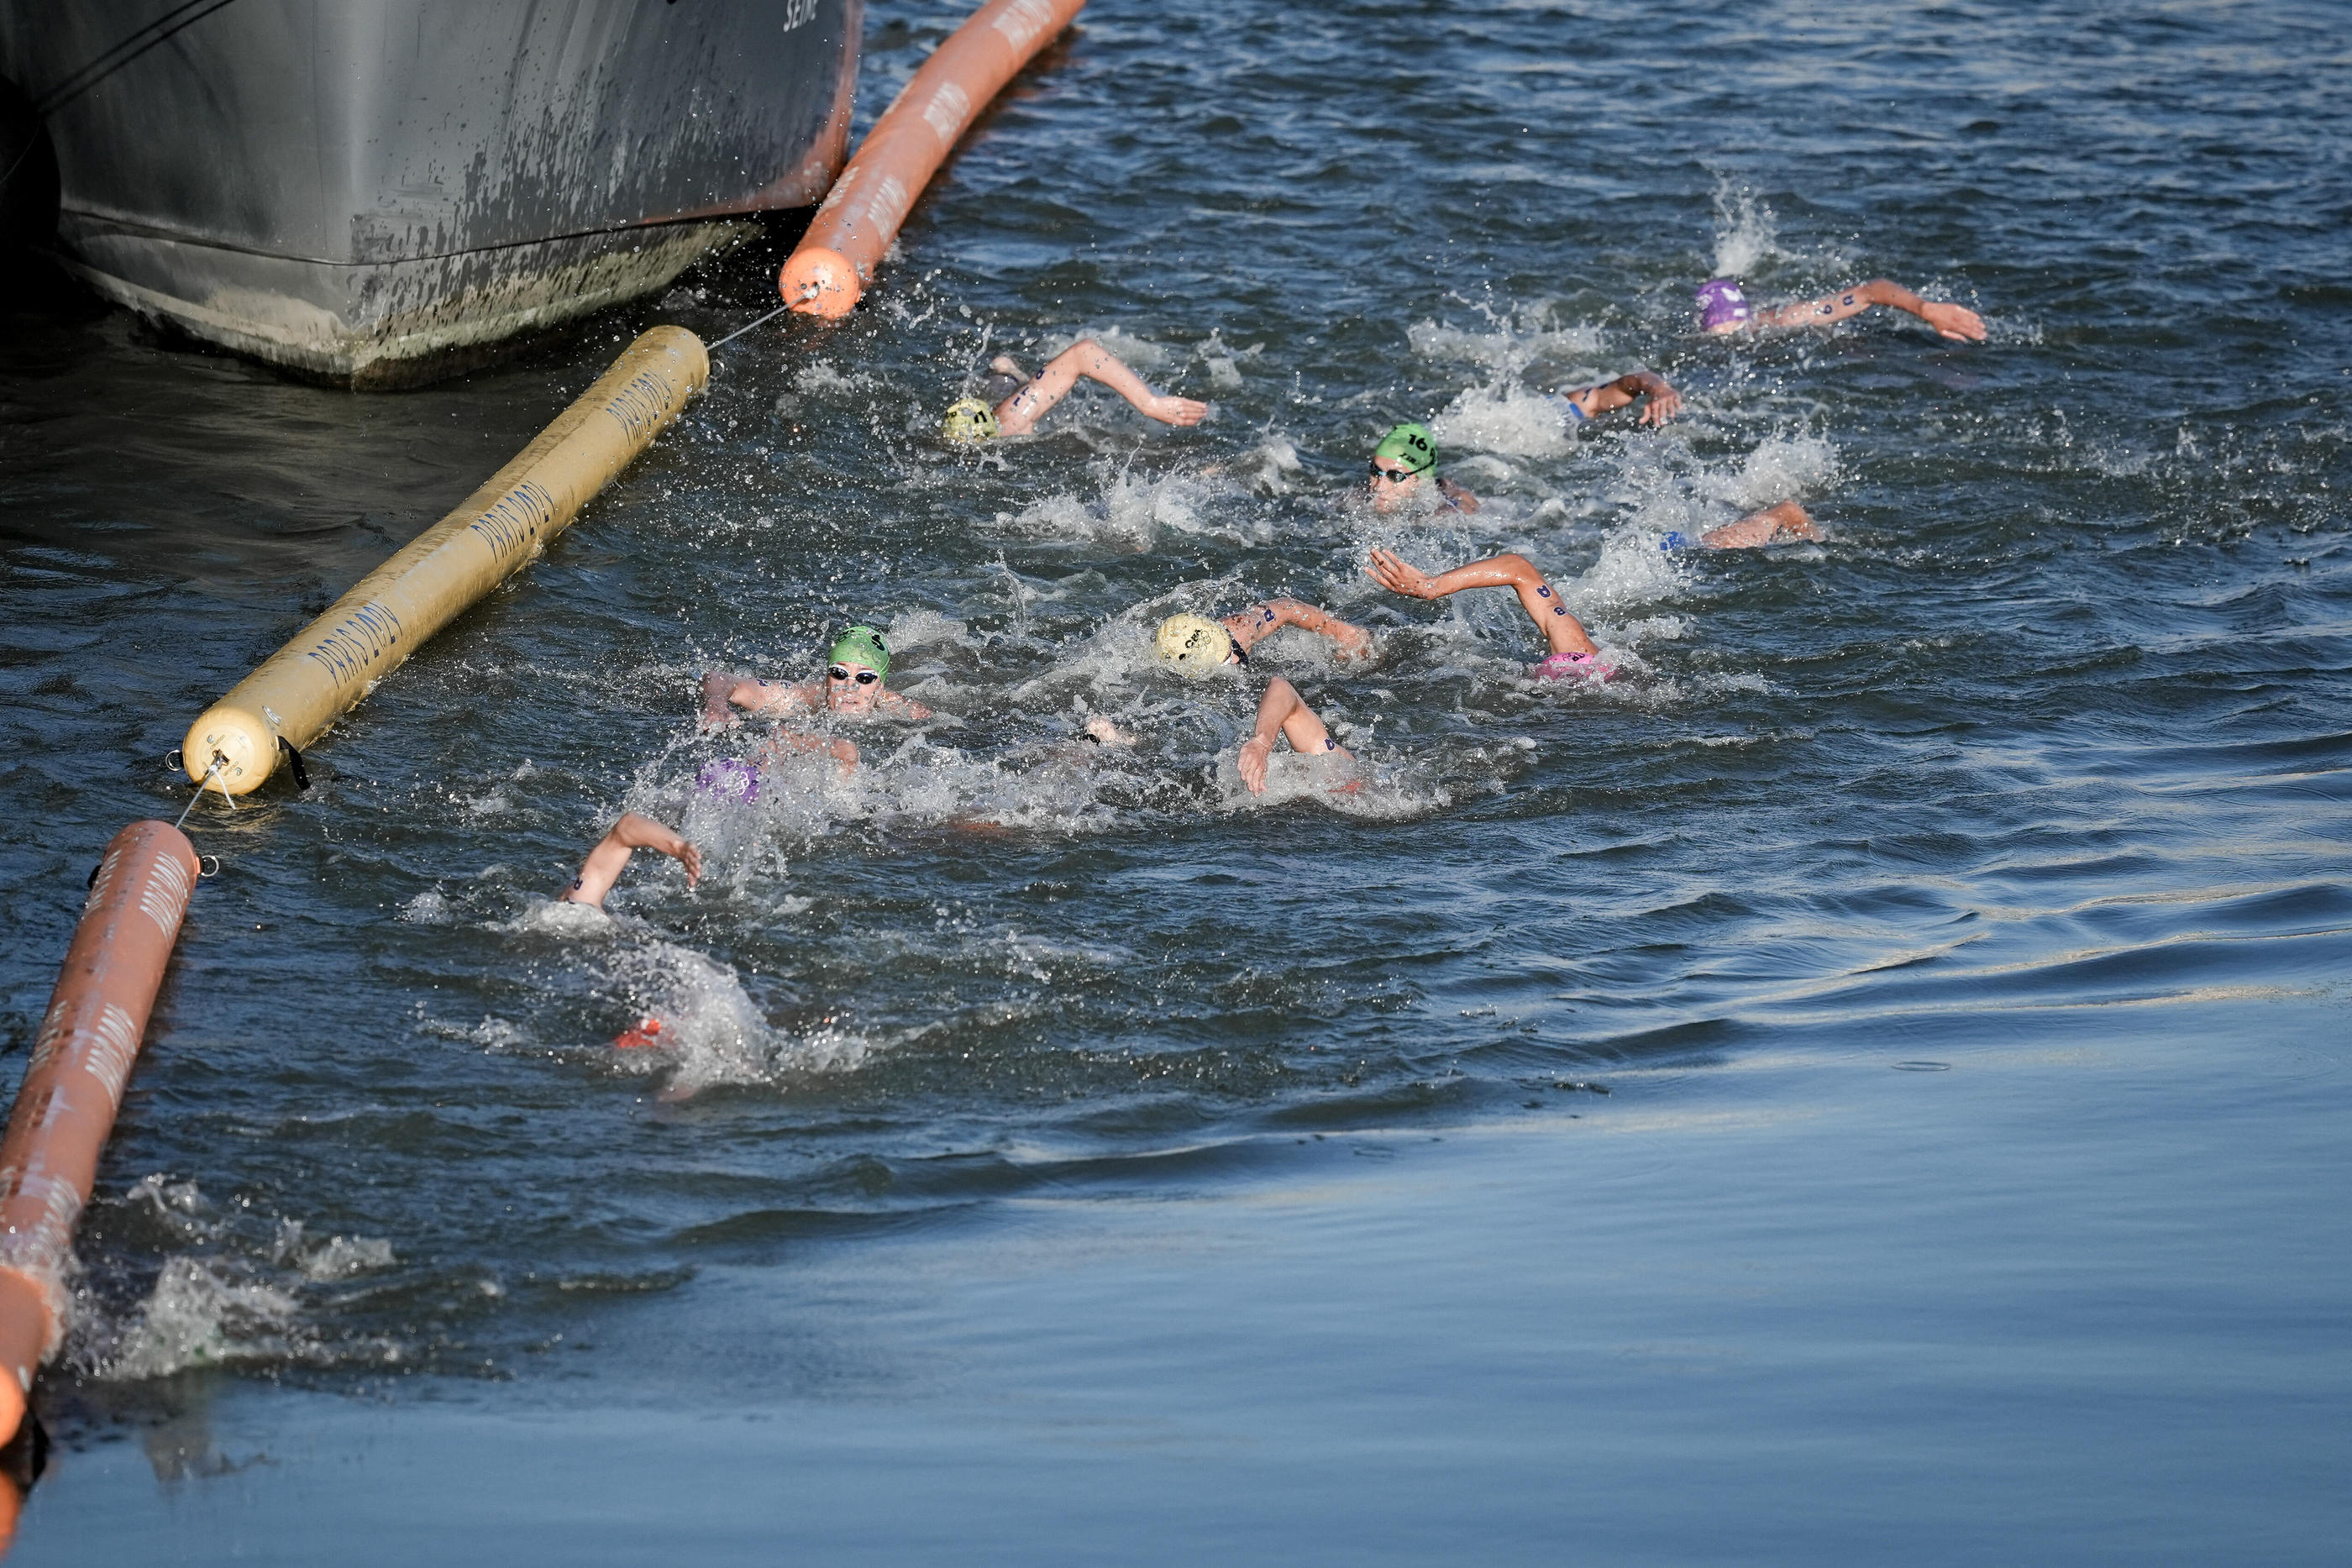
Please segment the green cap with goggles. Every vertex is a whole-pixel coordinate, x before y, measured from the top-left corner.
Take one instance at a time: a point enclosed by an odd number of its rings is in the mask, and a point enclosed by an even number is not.
[[[1436,450],[1432,434],[1425,426],[1417,423],[1404,423],[1393,426],[1381,439],[1375,449],[1374,457],[1393,459],[1403,464],[1408,473],[1420,474],[1433,468],[1436,461]]]
[[[881,633],[869,626],[853,625],[845,630],[832,646],[827,658],[833,663],[862,664],[874,670],[877,675],[887,681],[889,664],[889,655]]]

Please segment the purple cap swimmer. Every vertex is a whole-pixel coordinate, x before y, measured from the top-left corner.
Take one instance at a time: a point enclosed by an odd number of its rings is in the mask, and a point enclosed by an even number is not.
[[[1696,290],[1695,298],[1701,311],[1701,329],[1711,333],[1736,330],[1748,323],[1752,315],[1752,309],[1738,282],[1733,278],[1718,277],[1706,282]]]
[[[749,762],[733,758],[719,758],[705,764],[698,773],[697,786],[698,793],[718,800],[747,803],[756,800],[761,789],[758,770]]]

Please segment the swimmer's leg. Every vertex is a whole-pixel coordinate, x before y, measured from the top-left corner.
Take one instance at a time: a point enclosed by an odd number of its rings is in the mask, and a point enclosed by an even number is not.
[[[598,908],[637,848],[649,848],[677,860],[686,870],[689,888],[698,880],[702,862],[698,848],[665,824],[635,813],[625,813],[589,853],[572,886],[561,895],[559,901],[583,903]]]
[[[1331,737],[1326,727],[1286,680],[1276,676],[1262,697],[1253,735],[1241,747],[1236,766],[1246,787],[1255,794],[1262,794],[1274,740],[1277,733],[1288,740],[1294,751],[1308,756],[1333,754],[1345,758],[1349,755]]]
[[[1699,542],[1706,548],[1718,549],[1755,548],[1794,540],[1818,540],[1822,537],[1807,513],[1795,501],[1785,501],[1703,534]]]

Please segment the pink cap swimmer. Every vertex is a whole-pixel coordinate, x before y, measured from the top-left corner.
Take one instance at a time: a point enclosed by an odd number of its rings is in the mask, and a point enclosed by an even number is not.
[[[1701,311],[1701,329],[1709,333],[1734,330],[1747,324],[1754,314],[1743,289],[1736,278],[1719,277],[1706,282],[1696,292],[1696,301]]]
[[[1532,678],[1555,681],[1593,677],[1602,681],[1612,679],[1617,674],[1617,667],[1601,661],[1594,654],[1562,651],[1554,653],[1530,670]]]

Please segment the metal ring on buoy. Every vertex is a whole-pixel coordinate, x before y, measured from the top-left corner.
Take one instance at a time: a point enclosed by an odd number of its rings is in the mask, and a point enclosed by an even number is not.
[[[176,772],[184,770],[182,748],[173,748],[165,754],[164,762],[167,768]]]
[[[221,862],[217,854],[200,854],[198,858],[198,875],[202,878],[210,878],[218,874],[221,868]],[[210,862],[211,870],[203,869],[205,862]]]

